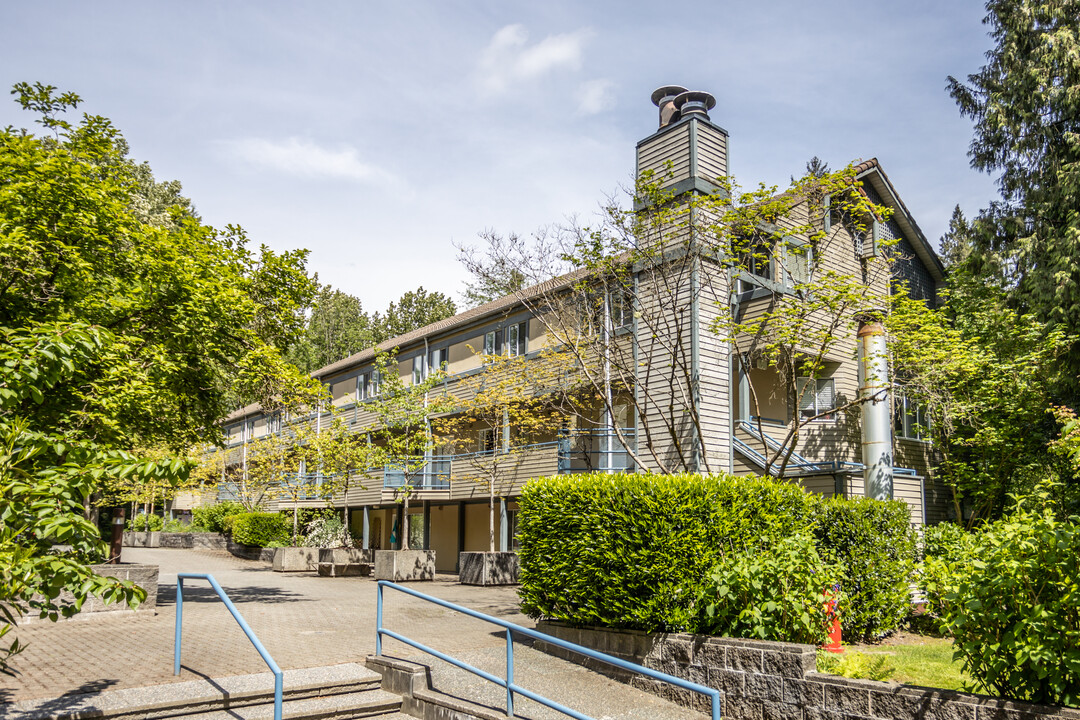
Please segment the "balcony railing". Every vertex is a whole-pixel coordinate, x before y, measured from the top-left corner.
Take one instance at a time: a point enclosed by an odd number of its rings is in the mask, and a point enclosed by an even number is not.
[[[388,464],[384,468],[384,488],[399,489],[407,485],[414,490],[446,490],[450,488],[450,481],[452,462],[452,456],[431,456],[419,468],[406,461]],[[409,467],[410,473],[405,471],[405,467]]]
[[[559,473],[564,474],[588,472],[633,472],[635,468],[631,453],[618,434],[631,446],[636,443],[636,431],[632,428],[622,428],[618,431],[602,429],[570,431],[563,434],[559,439]]]

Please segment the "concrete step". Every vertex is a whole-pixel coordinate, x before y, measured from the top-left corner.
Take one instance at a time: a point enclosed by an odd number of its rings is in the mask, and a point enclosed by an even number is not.
[[[274,681],[272,673],[264,673],[192,680],[137,688],[130,688],[18,702],[0,706],[0,720],[152,720],[220,711],[267,704],[272,709]],[[378,674],[357,663],[347,663],[332,666],[286,670],[283,674],[283,700],[290,702],[350,694],[379,691],[381,679]]]
[[[382,718],[401,709],[402,700],[400,696],[380,690],[364,690],[364,691],[290,700],[282,703],[282,720],[351,720],[355,718]],[[213,711],[183,715],[184,720],[272,720],[274,716],[273,700],[263,703]]]

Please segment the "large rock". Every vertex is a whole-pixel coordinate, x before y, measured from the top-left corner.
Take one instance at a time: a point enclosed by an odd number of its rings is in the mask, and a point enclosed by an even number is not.
[[[511,552],[460,552],[459,557],[459,580],[462,584],[487,586],[496,585],[510,585],[519,583],[519,575],[520,565],[517,553]]]
[[[429,581],[434,579],[436,554],[434,550],[377,550],[375,554],[375,578],[381,580],[389,580],[395,582],[420,581]]]

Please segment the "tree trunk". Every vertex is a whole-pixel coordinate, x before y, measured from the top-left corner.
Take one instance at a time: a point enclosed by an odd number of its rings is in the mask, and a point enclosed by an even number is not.
[[[293,518],[292,546],[298,546],[298,507],[295,503],[299,500],[294,499]]]
[[[407,490],[403,496],[402,532],[401,547],[402,550],[409,550],[409,494]]]
[[[495,552],[495,520],[494,501],[495,497],[493,483],[490,484],[489,501],[489,552]]]

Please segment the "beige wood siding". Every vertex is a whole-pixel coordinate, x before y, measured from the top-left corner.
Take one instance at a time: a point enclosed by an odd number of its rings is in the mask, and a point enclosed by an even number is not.
[[[663,185],[689,178],[691,174],[689,136],[691,123],[682,123],[675,126],[668,131],[657,135],[637,148],[637,167],[639,175],[649,171],[654,173],[654,180]]]
[[[727,175],[727,137],[709,124],[695,122],[697,133],[697,139],[698,175],[711,181]]]

